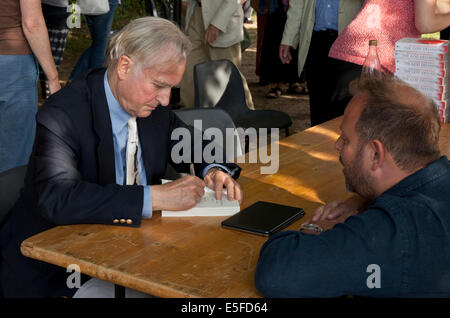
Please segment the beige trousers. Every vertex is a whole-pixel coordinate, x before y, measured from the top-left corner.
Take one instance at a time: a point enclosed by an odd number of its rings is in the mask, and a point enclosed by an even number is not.
[[[236,43],[230,47],[223,48],[213,47],[204,44],[204,35],[205,33],[201,8],[196,6],[194,13],[189,23],[187,34],[193,46],[192,51],[187,59],[186,69],[180,84],[180,93],[181,101],[186,108],[193,108],[195,99],[193,70],[194,65],[205,62],[214,60],[227,59],[231,61],[239,68],[241,64],[241,50],[240,43]],[[241,72],[241,78],[242,76],[247,105],[250,109],[254,109],[252,97],[245,78]]]

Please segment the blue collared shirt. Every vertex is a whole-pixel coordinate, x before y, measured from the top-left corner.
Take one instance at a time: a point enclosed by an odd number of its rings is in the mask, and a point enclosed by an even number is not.
[[[115,163],[116,183],[123,186],[126,182],[125,167],[126,169],[126,146],[128,138],[128,127],[127,123],[131,116],[124,110],[114,96],[110,88],[107,78],[107,72],[105,72],[104,79],[104,84],[106,97],[111,119],[113,135],[114,151]],[[139,141],[138,148],[138,167],[140,182],[144,187],[144,197],[142,215],[145,218],[150,218],[152,215],[152,204],[151,187],[147,185],[145,170],[142,157],[141,147]]]
[[[338,18],[339,0],[317,0],[315,10],[315,20],[314,31],[319,31],[329,29],[338,30]]]

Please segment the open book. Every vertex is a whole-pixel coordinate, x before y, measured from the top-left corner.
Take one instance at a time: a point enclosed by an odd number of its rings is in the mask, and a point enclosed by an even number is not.
[[[226,216],[233,215],[240,211],[240,206],[238,200],[232,201],[227,200],[227,193],[225,188],[223,191],[222,200],[216,200],[215,195],[215,191],[205,186],[205,194],[197,205],[190,209],[185,211],[167,211],[163,210],[161,213],[162,217],[178,217],[201,216]],[[163,183],[170,182],[170,180],[163,180],[162,179]]]

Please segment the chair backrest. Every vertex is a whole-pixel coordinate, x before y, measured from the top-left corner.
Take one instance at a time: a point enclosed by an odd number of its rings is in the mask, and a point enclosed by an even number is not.
[[[27,169],[27,165],[23,165],[0,173],[0,225],[7,214],[14,204],[18,198],[20,193],[21,188],[23,187],[25,175]]]
[[[250,111],[246,103],[244,88],[241,75],[237,67],[230,60],[222,59],[198,64],[194,66],[195,108],[218,108],[223,109],[228,112],[232,119],[235,120],[246,113]]]
[[[228,160],[231,161],[235,158],[243,154],[241,141],[237,142],[237,139],[233,141],[234,149],[227,149],[227,145],[230,145],[230,143],[227,144],[226,140],[227,134],[233,133],[233,138],[237,138],[237,134],[235,125],[232,119],[227,112],[222,109],[212,108],[208,109],[182,109],[174,111],[180,119],[184,121],[186,124],[194,126],[196,128],[194,120],[201,120],[201,128],[204,132],[209,128],[216,128],[220,130],[224,138],[221,142],[224,148],[224,152]]]
[[[233,121],[225,110],[213,108],[207,108],[205,109],[186,109],[174,110],[175,114],[184,122],[189,125],[191,125],[202,130],[207,135],[212,131],[207,128],[216,128],[220,130],[224,139],[220,141],[220,146],[223,146],[223,150],[228,161],[232,161],[237,157],[243,155],[242,146],[242,141],[236,131],[235,126]],[[165,177],[167,179],[174,179],[180,177],[181,175],[175,172],[175,170],[169,165]],[[199,122],[195,123],[194,120],[201,120],[201,129],[199,125]],[[233,144],[233,148],[229,147]]]

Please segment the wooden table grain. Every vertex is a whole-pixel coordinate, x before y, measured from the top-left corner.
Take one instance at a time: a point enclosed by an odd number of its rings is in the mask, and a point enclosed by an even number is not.
[[[143,220],[140,228],[132,228],[103,225],[81,225],[59,226],[29,238],[22,243],[21,250],[24,255],[66,268],[70,264],[78,265],[82,273],[159,297],[227,297],[231,298],[262,297],[255,288],[253,279],[260,249],[267,238],[233,230],[221,228],[221,222],[225,217],[161,218],[159,211],[154,213],[151,219]],[[340,117],[279,141],[279,169],[277,173],[263,176],[259,170],[263,163],[239,163],[243,169],[239,181],[244,192],[242,209],[259,200],[301,207],[307,212],[305,217],[290,225],[287,229],[297,229],[312,213],[316,207],[332,200],[349,196],[345,189],[342,170],[334,144],[339,135]],[[443,154],[450,155],[450,125],[443,126],[440,142]]]

